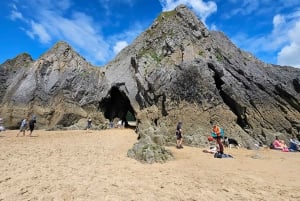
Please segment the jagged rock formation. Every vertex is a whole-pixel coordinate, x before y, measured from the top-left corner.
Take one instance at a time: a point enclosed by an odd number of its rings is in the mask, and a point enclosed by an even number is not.
[[[299,133],[300,129],[300,69],[273,65],[263,63],[250,54],[239,49],[221,32],[209,31],[188,8],[182,5],[173,11],[161,13],[150,28],[140,35],[133,43],[118,54],[115,59],[102,68],[93,67],[75,52],[65,42],[60,42],[36,61],[32,60],[29,55],[24,54],[6,62],[0,66],[0,113],[5,119],[9,127],[14,127],[23,116],[34,112],[39,118],[39,126],[44,128],[65,127],[82,128],[84,119],[88,116],[92,116],[99,128],[107,127],[108,122],[116,118],[125,119],[129,112],[134,115],[138,124],[137,131],[141,139],[128,153],[130,157],[149,162],[161,162],[172,158],[172,154],[164,149],[163,145],[174,145],[175,141],[174,129],[178,121],[184,121],[184,142],[192,146],[204,146],[211,128],[210,121],[216,121],[224,128],[226,135],[236,138],[245,147],[253,148],[255,143],[269,144],[273,140],[275,135],[280,135],[283,139]]]
[[[73,51],[71,47],[65,43],[59,42],[48,52],[40,57],[37,61],[33,61],[28,54],[19,55],[16,59],[7,61],[1,67],[1,91],[6,93],[1,93],[1,114],[6,115],[6,123],[8,127],[15,127],[20,119],[31,113],[35,113],[39,118],[39,125],[42,127],[52,127],[56,125],[61,125],[65,127],[72,125],[81,118],[87,116],[98,108],[98,102],[94,102],[100,96],[99,91],[103,91],[108,88],[105,84],[105,80],[104,73],[98,68],[93,67],[81,57]]]

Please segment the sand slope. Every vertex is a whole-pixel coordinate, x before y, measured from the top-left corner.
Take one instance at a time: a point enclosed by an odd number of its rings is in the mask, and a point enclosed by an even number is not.
[[[104,131],[92,131],[88,134],[84,131],[35,131],[34,134],[38,137],[14,137],[18,131],[0,132],[0,200],[10,201],[23,200],[80,200],[84,201],[93,200],[133,200],[137,201],[146,200],[158,201],[179,200],[244,200],[300,200],[300,153],[286,153],[278,151],[268,150],[251,151],[242,149],[226,149],[226,153],[232,154],[235,159],[215,159],[211,154],[203,153],[202,149],[190,147],[178,150],[173,147],[167,148],[173,151],[176,159],[165,164],[143,164],[127,157],[127,151],[136,141],[136,135],[131,129],[113,129]]]

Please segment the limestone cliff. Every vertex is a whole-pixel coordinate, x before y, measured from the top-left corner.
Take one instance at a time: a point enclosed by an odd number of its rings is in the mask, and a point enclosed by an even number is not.
[[[49,128],[57,126],[66,127],[78,125],[79,120],[91,115],[94,119],[99,128],[107,127],[107,123],[117,118],[124,119],[131,113],[137,120],[137,131],[141,138],[127,154],[132,157],[149,162],[165,161],[172,157],[170,153],[164,149],[163,145],[175,145],[175,127],[178,121],[183,122],[185,144],[193,146],[204,146],[211,128],[210,122],[216,121],[224,128],[226,135],[236,138],[245,147],[253,148],[256,143],[268,144],[274,139],[274,135],[280,135],[284,140],[300,132],[300,69],[266,64],[256,59],[253,55],[238,48],[221,32],[209,31],[189,9],[182,5],[173,11],[161,13],[151,26],[137,38],[134,42],[119,53],[112,61],[102,68],[93,67],[79,55],[67,44],[63,42],[58,43],[36,61],[32,60],[29,55],[24,54],[6,62],[0,66],[0,100],[1,104],[0,113],[6,119],[9,126],[14,127],[19,119],[27,114],[34,113],[39,116],[39,123],[41,127]]]
[[[75,123],[81,118],[86,117],[91,113],[98,110],[98,100],[101,96],[101,92],[106,92],[107,88],[104,74],[100,68],[96,68],[92,66],[75,52],[72,49],[69,45],[63,42],[58,42],[52,49],[40,57],[37,61],[33,61],[28,55],[21,55],[13,60],[9,60],[1,65],[0,71],[1,81],[1,115],[4,115],[7,127],[13,128],[17,126],[17,122],[26,116],[33,113],[39,117],[38,124],[40,128],[47,128],[59,125],[66,127]]]

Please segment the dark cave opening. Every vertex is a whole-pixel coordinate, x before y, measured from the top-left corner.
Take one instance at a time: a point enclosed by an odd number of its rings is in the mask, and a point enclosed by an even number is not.
[[[103,98],[99,103],[98,109],[102,111],[104,113],[104,117],[108,119],[112,123],[115,118],[119,118],[123,122],[125,123],[125,127],[130,127],[128,121],[135,121],[135,113],[130,103],[130,101],[124,92],[120,91],[118,87],[117,86],[113,86],[109,92],[107,97]]]
[[[298,93],[300,93],[300,80],[298,77],[297,79],[293,79],[293,83],[292,81],[295,91]]]

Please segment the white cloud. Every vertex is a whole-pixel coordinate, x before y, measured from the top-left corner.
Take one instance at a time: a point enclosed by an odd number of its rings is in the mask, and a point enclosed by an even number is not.
[[[300,36],[300,18],[299,20],[295,25],[289,32],[288,37],[289,44],[285,45],[278,54],[278,59],[277,57],[278,63],[278,64],[283,65],[288,65],[300,68]]]
[[[51,37],[47,32],[44,26],[40,24],[36,23],[33,21],[31,21],[31,25],[32,29],[31,31],[26,31],[27,34],[33,39],[34,39],[36,35],[38,37],[40,42],[43,43],[49,43],[51,41]]]
[[[161,5],[163,9],[163,11],[167,11],[172,10],[176,7],[181,4],[184,4],[191,8],[196,14],[203,22],[205,24],[206,19],[213,13],[217,11],[217,6],[215,2],[211,1],[205,2],[202,0],[159,0]]]
[[[240,14],[243,15],[247,15],[252,13],[256,11],[259,6],[260,5],[258,0],[242,0],[244,1],[239,1],[240,7],[235,9],[231,11],[232,15]]]
[[[289,36],[290,40],[296,43],[296,44],[300,44],[300,17],[298,22],[297,20],[297,22],[293,28],[293,30],[292,28],[289,32]]]
[[[110,7],[112,5],[117,5],[124,4],[129,6],[133,6],[136,2],[136,1],[140,1],[138,0],[98,0],[100,3],[105,5],[105,7]]]
[[[126,45],[127,47],[129,43],[133,42],[133,40],[145,30],[145,26],[137,22],[135,23],[134,23],[126,30],[121,33],[109,37],[108,40],[111,41],[111,44],[114,44],[113,50],[115,54],[119,53]]]
[[[113,41],[113,43],[116,43],[118,41],[122,41],[124,40],[128,42],[128,41],[132,42],[138,35],[144,31],[145,31],[145,25],[142,24],[138,22],[134,22],[136,23],[132,23],[131,27],[130,27],[126,30],[121,33],[118,34],[110,37],[109,40]]]
[[[218,29],[217,25],[213,24],[211,25],[210,26],[210,30],[214,30],[214,31],[218,30]]]
[[[284,9],[286,7],[291,7],[297,5],[299,5],[299,0],[279,0],[279,2],[283,5]],[[272,0],[272,4],[273,2],[273,0]]]
[[[119,53],[121,50],[127,46],[128,46],[128,43],[125,41],[118,41],[113,48],[115,54]]]
[[[110,45],[103,38],[103,37],[96,28],[97,26],[93,19],[85,14],[84,13],[76,12],[69,18],[66,18],[62,16],[56,15],[56,13],[50,12],[45,12],[41,15],[43,20],[41,22],[47,30],[50,35],[56,38],[59,38],[68,42],[77,49],[86,55],[88,60],[92,62],[102,62],[109,58],[109,54]]]
[[[297,12],[286,14],[278,14],[273,17],[273,27],[271,32],[263,36],[256,35],[251,37],[245,34],[238,34],[232,38],[235,43],[239,45],[240,48],[245,49],[258,55],[262,55],[275,54],[274,61],[277,59],[277,64],[284,65],[289,65],[297,67],[300,67],[300,59],[299,55],[300,49],[300,11],[295,11]]]
[[[275,0],[277,1],[271,0],[227,0],[230,5],[231,3],[230,8],[226,13],[222,13],[222,15],[226,18],[230,18],[236,15],[240,15],[245,16],[251,15],[258,16],[262,14],[272,15],[275,13],[279,13],[283,12],[287,9],[299,6],[299,0]],[[221,0],[215,0],[218,1],[223,1]]]
[[[268,34],[262,36],[260,35],[256,35],[250,36],[244,33],[240,33],[235,35],[232,39],[240,48],[245,49],[248,51],[255,53],[272,52],[277,51],[287,42],[287,38],[285,33],[286,29],[286,26],[285,28],[283,23],[281,27],[278,23],[277,26],[273,28],[272,32]]]
[[[121,6],[123,5],[131,7],[137,2],[135,1],[141,1],[139,0],[98,0],[98,1],[104,9],[105,11],[104,13],[108,16],[112,15],[116,15],[117,14],[113,12],[113,7],[117,5],[117,6]]]
[[[15,4],[12,5],[12,10],[10,16],[9,16],[11,20],[15,21],[16,20],[24,20],[22,13],[18,11],[18,10]]]
[[[15,20],[19,19],[22,20],[23,18],[22,13],[19,12],[15,10],[14,9],[11,13],[10,18],[11,20]]]
[[[281,24],[285,23],[285,17],[279,14],[277,15],[275,15],[273,19],[273,26],[276,27],[280,26]]]
[[[58,3],[56,4],[58,8],[62,10],[66,10],[70,8],[71,4],[70,0],[61,0],[56,2]],[[53,1],[51,0],[50,3],[53,4]]]

